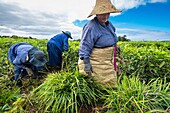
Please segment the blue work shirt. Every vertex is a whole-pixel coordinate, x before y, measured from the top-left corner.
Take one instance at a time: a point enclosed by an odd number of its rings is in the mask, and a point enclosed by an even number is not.
[[[16,44],[15,44],[11,46],[8,52],[8,56],[10,61],[14,66],[23,67],[26,65],[24,64],[28,62],[26,59],[26,55],[27,55],[29,50],[33,47],[31,44],[21,42]]]
[[[115,45],[118,41],[118,39],[115,33],[115,28],[112,24],[112,23],[108,21],[107,20],[106,25],[102,25],[98,20],[96,16],[95,18],[88,22],[83,28],[82,36],[80,46],[79,54],[80,58],[85,58],[85,59],[89,58],[91,53],[94,47],[95,48],[102,48],[109,47]]]
[[[8,57],[10,61],[14,66],[15,70],[14,68],[14,80],[18,80],[19,76],[19,74],[22,79],[27,73],[27,71],[23,68],[27,67],[31,68],[33,71],[37,71],[41,69],[40,67],[36,67],[29,63],[29,62],[26,58],[27,55],[30,49],[34,47],[30,44],[22,42],[20,42],[18,43],[13,45],[9,48],[8,53]]]
[[[65,33],[61,33],[56,35],[48,41],[48,43],[52,43],[56,45],[61,52],[66,51],[68,51],[68,39],[67,35],[63,34]],[[53,49],[52,47],[51,49]],[[54,49],[55,49],[55,48],[54,47]]]

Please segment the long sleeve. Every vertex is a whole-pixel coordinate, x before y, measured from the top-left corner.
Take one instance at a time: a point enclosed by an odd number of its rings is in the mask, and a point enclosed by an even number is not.
[[[84,26],[81,39],[79,54],[80,58],[89,58],[93,48],[100,48],[109,47],[115,45],[117,43],[118,39],[115,33],[115,29],[113,25],[108,21],[106,26],[100,24],[96,17],[95,19],[94,17],[94,19],[89,22]]]
[[[31,45],[21,45],[17,48],[16,52],[16,56],[13,62],[14,65],[19,65],[23,64],[27,62],[26,58],[26,54],[27,55],[29,50],[34,46]]]
[[[22,57],[20,55],[16,56],[16,57],[13,62],[14,65],[19,65],[26,62],[26,57],[24,53]]]
[[[68,51],[68,37],[66,36],[62,37],[64,38],[64,44],[63,49],[64,51]]]
[[[94,41],[93,40],[94,36],[91,29],[87,26],[85,26],[83,30],[83,32],[81,40],[80,48],[79,53],[80,51],[79,56],[85,58],[89,58],[92,51],[94,45]]]

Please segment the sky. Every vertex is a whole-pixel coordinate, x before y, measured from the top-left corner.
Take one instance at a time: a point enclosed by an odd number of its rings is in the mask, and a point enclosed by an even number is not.
[[[95,0],[0,0],[0,36],[10,36],[14,35],[28,37],[32,37],[42,39],[50,39],[55,35],[64,31],[71,31],[73,39],[80,39],[82,31],[83,26],[89,21],[94,18],[95,15],[87,19],[87,17],[95,6]],[[126,35],[128,39],[136,41],[163,41],[167,40],[170,41],[170,0],[110,0],[116,8],[122,10],[122,13],[111,13],[109,20],[113,24],[116,29],[117,36],[122,36]]]

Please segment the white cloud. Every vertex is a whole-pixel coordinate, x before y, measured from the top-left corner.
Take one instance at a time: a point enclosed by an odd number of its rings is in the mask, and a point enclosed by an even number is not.
[[[141,5],[146,5],[148,3],[153,3],[162,2],[163,3],[168,1],[166,0],[112,0],[113,4],[119,9],[127,10],[130,9],[138,7]]]
[[[95,0],[0,0],[0,35],[11,35],[26,36],[30,36],[40,38],[50,38],[63,30],[67,30],[72,32],[73,36],[73,38],[77,39],[81,37],[81,34],[82,28],[74,25],[72,22],[77,19],[80,20],[85,20],[92,10],[95,4]],[[162,2],[166,2],[168,0],[111,0],[115,6],[119,9],[124,10],[126,10],[150,3]],[[129,34],[128,30],[126,31],[129,36],[133,37],[132,34]],[[116,13],[118,14],[112,14],[112,16],[114,15],[118,15],[121,13]]]
[[[116,5],[115,6],[119,9],[127,10],[132,8],[137,7],[140,5],[146,4],[145,3],[145,1],[143,0],[120,0],[122,1],[118,0],[113,0],[115,1],[111,0],[114,2],[112,3]]]
[[[120,36],[124,36],[122,35],[126,34],[128,39],[133,40],[149,41],[153,40],[156,41],[162,41],[169,40],[170,33],[168,32],[162,32],[154,30],[150,30],[136,29],[124,28],[120,28],[116,31],[118,31],[117,35]]]
[[[166,0],[149,0],[150,3],[162,2],[163,3],[168,1]]]
[[[76,18],[82,19],[86,18],[92,9],[94,7],[92,7],[95,3],[95,1],[93,0],[71,0],[73,1],[65,0],[11,0],[1,0],[7,3],[11,3],[16,4],[21,7],[25,9],[27,9],[31,11],[38,12],[45,12],[51,14],[56,14],[63,15],[63,14],[68,17],[70,21],[74,20]]]
[[[34,12],[45,12],[51,14],[56,14],[63,15],[63,14],[68,17],[69,21],[72,21],[76,19],[80,19],[81,20],[86,19],[86,18],[90,13],[95,5],[95,0],[71,0],[73,1],[65,0],[11,0],[0,0],[6,3],[9,3],[16,4],[21,7],[25,9],[27,9]],[[119,9],[123,10],[127,10],[132,8],[137,7],[141,5],[144,5],[148,3],[165,2],[167,2],[167,0],[111,0],[114,5]]]
[[[22,36],[28,36],[27,32],[26,32],[19,30],[13,29],[8,27],[2,26],[0,26],[0,31],[5,33],[2,34],[6,36],[11,36],[11,32],[13,36],[14,35],[22,34]]]

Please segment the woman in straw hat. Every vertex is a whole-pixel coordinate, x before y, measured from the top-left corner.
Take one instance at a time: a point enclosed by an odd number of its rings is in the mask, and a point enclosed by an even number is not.
[[[116,44],[118,41],[118,39],[115,33],[115,29],[111,22],[108,19],[110,15],[110,13],[113,13],[122,12],[114,7],[112,4],[110,0],[96,0],[96,3],[94,8],[88,17],[93,16],[91,15],[96,15],[93,19],[86,24],[83,28],[82,36],[80,46],[79,54],[80,58],[78,62],[79,68],[80,73],[81,73],[87,76],[92,76],[93,80],[94,80],[102,84],[107,86],[109,85],[114,86],[114,81],[115,83],[117,79],[116,70],[116,60],[115,56],[116,52]]]

